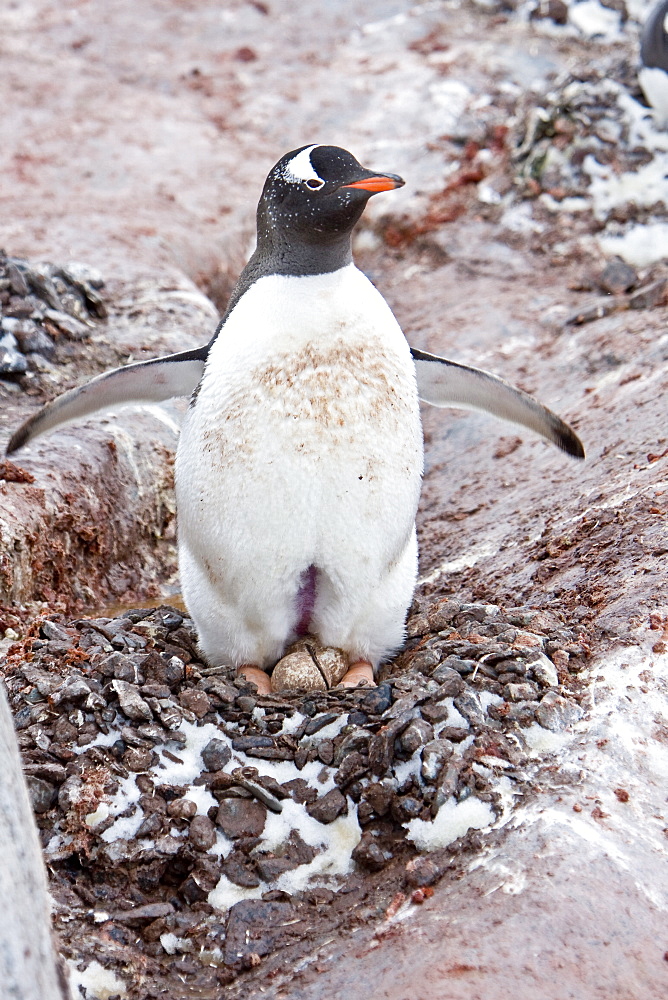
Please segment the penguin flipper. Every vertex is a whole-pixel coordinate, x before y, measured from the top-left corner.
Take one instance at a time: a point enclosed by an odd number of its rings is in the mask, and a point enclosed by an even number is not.
[[[160,402],[176,396],[190,395],[199,383],[204,369],[208,348],[202,348],[125,366],[97,376],[81,386],[69,390],[48,403],[22,424],[10,439],[6,453],[11,454],[38,436],[70,421],[85,417],[97,411],[134,402]]]
[[[424,401],[439,407],[451,406],[484,411],[503,419],[529,428],[573,457],[581,459],[585,456],[583,445],[573,429],[554,413],[527,394],[498,377],[484,371],[457,363],[416,349],[411,349],[415,364],[419,397]]]

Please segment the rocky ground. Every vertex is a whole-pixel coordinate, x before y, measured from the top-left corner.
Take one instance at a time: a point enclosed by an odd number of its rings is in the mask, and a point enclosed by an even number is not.
[[[411,616],[407,648],[376,689],[259,696],[225,667],[210,667],[198,659],[192,622],[175,608],[129,610],[117,618],[80,619],[45,618],[7,652],[5,674],[29,788],[51,876],[56,923],[67,959],[123,968],[124,994],[133,998],[169,995],[177,972],[182,996],[207,996],[265,960],[267,976],[300,961],[320,934],[348,933],[366,916],[398,911],[406,902],[423,903],[443,875],[462,868],[483,843],[476,831],[502,821],[515,798],[531,794],[536,767],[531,754],[547,733],[560,733],[582,716],[588,687],[579,680],[588,650],[585,635],[554,613],[445,600]]]
[[[575,425],[589,454],[582,466],[483,417],[424,409],[427,469],[420,513],[421,576],[405,648],[373,692],[260,697],[199,660],[185,609],[157,602],[176,590],[171,467],[179,407],[135,409],[66,429],[0,466],[4,672],[51,879],[57,931],[80,997],[217,996],[451,998],[653,998],[666,994],[666,836],[666,429],[666,134],[654,129],[634,77],[641,4],[340,4],[307,19],[287,4],[136,4],[126,9],[67,8],[44,1],[12,6],[3,42],[3,150],[7,157],[2,219],[0,381],[3,438],[45,398],[107,367],[205,342],[248,250],[255,200],[268,167],[286,150],[319,138],[347,146],[369,164],[403,173],[410,183],[392,200],[376,198],[355,245],[358,261],[387,297],[413,345],[497,372],[537,395]]]

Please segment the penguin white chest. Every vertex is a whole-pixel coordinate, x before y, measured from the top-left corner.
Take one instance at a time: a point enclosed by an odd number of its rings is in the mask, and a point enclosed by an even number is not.
[[[422,441],[414,369],[409,348],[387,304],[364,276],[352,265],[330,274],[304,277],[267,276],[258,280],[238,302],[213,345],[197,398],[185,420],[177,457],[177,499],[182,580],[188,605],[194,609],[193,590],[214,589],[219,604],[230,603],[241,616],[289,617],[302,574],[311,567],[318,569],[325,590],[350,594],[362,579],[364,588],[379,587],[411,543],[422,469]]]

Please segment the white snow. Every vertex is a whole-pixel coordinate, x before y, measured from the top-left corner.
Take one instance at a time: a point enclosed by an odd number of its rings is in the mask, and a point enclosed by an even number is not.
[[[425,821],[417,818],[407,823],[407,839],[411,840],[419,850],[430,851],[445,847],[463,835],[470,829],[483,829],[492,825],[496,817],[490,805],[474,796],[470,796],[459,803],[453,798],[448,799],[441,808],[433,821]]]
[[[647,267],[661,260],[668,258],[668,223],[661,221],[653,221],[646,224],[633,226],[621,235],[608,235],[604,234],[598,237],[598,242],[602,250],[607,254],[619,256],[632,265],[639,267]]]
[[[70,972],[70,981],[71,993],[73,1000],[108,1000],[112,996],[119,995],[121,998],[127,996],[125,984],[112,970],[106,969],[96,961],[91,962],[84,970],[79,971],[74,960],[68,960]]]

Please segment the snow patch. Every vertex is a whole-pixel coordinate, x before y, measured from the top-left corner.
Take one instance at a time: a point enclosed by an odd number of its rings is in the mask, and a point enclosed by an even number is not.
[[[464,835],[470,829],[483,829],[492,825],[496,817],[489,803],[483,801],[474,796],[470,796],[459,803],[453,798],[448,799],[440,809],[434,820],[430,821],[415,819],[406,824],[407,837],[420,850],[430,851],[445,847]]]

